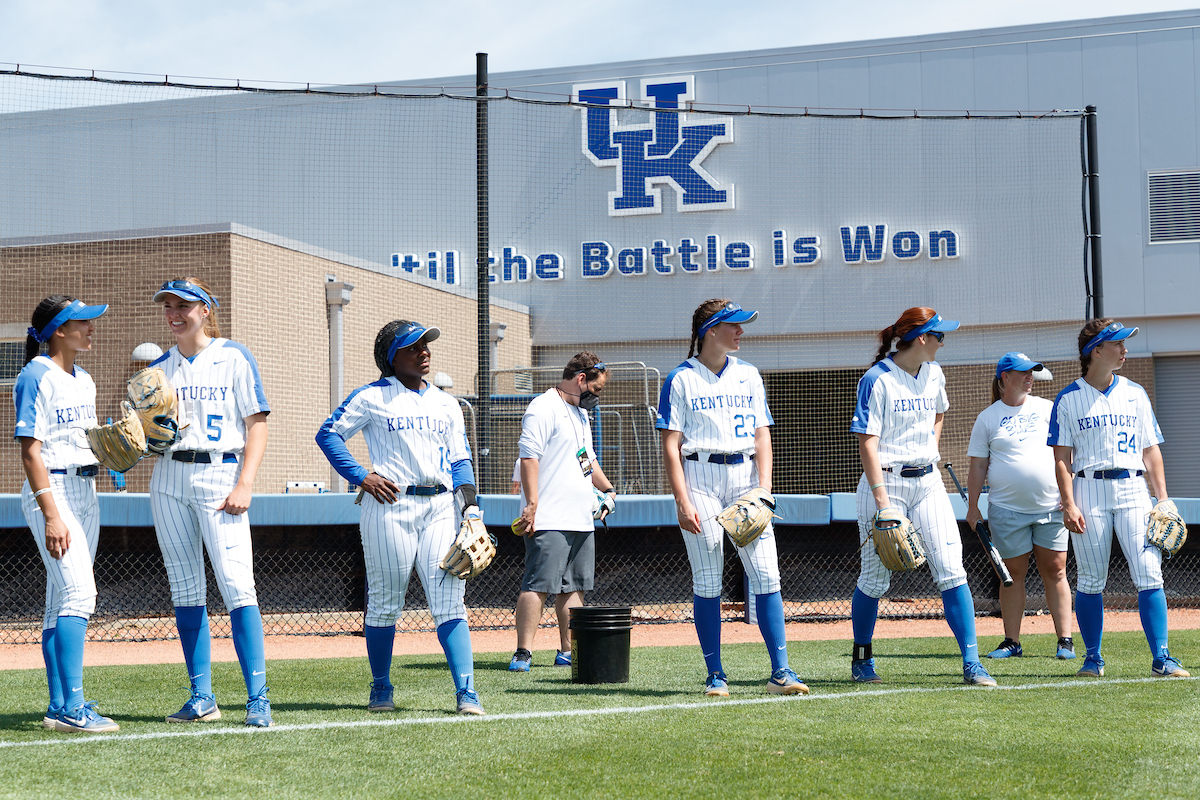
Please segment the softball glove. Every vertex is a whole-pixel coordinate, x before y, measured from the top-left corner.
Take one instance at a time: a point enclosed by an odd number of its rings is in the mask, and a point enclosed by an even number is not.
[[[884,566],[895,572],[911,571],[918,568],[926,563],[926,558],[920,537],[911,521],[896,509],[890,507],[876,512],[871,521],[871,534],[876,552]]]
[[[477,576],[492,562],[497,553],[496,540],[487,530],[482,520],[482,515],[477,506],[471,506],[464,510],[464,517],[456,540],[440,564],[441,568],[461,579],[468,580]]]
[[[129,379],[127,390],[128,400],[144,429],[148,451],[157,454],[165,453],[179,438],[179,408],[175,392],[163,370],[158,367],[148,367],[136,373]]]
[[[145,434],[139,419],[127,402],[122,402],[124,416],[116,422],[106,425],[87,429],[86,434],[89,445],[99,462],[107,468],[123,473],[133,467],[143,456],[146,451],[147,443]]]
[[[716,519],[734,543],[743,548],[754,541],[764,532],[774,516],[776,503],[772,494],[761,488],[755,488],[739,498],[719,513]]]
[[[1186,541],[1187,535],[1187,528],[1173,501],[1165,500],[1157,504],[1149,514],[1147,530],[1147,538],[1148,542],[1161,550],[1166,558],[1170,558],[1180,550]]]

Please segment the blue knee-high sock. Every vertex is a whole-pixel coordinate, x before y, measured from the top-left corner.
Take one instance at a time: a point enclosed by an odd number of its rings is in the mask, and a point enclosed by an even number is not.
[[[706,598],[694,594],[693,605],[695,626],[708,673],[723,672],[721,658],[721,634],[720,597]]]
[[[59,670],[55,639],[56,628],[47,628],[42,631],[42,651],[46,669],[49,693],[49,710],[58,711],[63,708],[64,700],[64,692]]]
[[[447,660],[454,682],[456,690],[473,689],[473,655],[469,629],[466,619],[453,619],[438,625],[437,634]]]
[[[964,584],[942,592],[945,617],[959,645],[964,663],[979,662],[973,600],[968,585]]]
[[[879,599],[870,597],[856,587],[853,594],[851,608],[852,626],[854,642],[861,645],[869,645],[872,641],[878,613]]]
[[[373,682],[390,685],[390,673],[395,635],[395,625],[391,626],[365,626],[364,630],[368,660]]]
[[[69,712],[76,712],[85,702],[83,690],[83,651],[88,619],[76,616],[60,616],[57,620],[56,632],[54,638],[60,680],[64,696],[63,709]]]
[[[1099,593],[1094,594],[1077,591],[1075,598],[1075,606],[1078,625],[1088,655],[1100,655],[1102,642],[1104,620],[1103,595]]]
[[[249,698],[258,697],[266,688],[266,679],[263,625],[258,605],[249,605],[232,610],[230,614],[233,641],[243,674]]]
[[[1153,658],[1161,660],[1168,655],[1168,640],[1167,607],[1164,588],[1149,590],[1143,590],[1138,593],[1138,604],[1141,621],[1150,649]]]
[[[211,696],[213,693],[211,675],[211,635],[205,606],[176,606],[175,610],[176,622],[192,692],[198,694]]]
[[[777,592],[755,596],[758,624],[770,656],[772,672],[788,666],[787,646],[784,621],[784,613],[781,592]]]

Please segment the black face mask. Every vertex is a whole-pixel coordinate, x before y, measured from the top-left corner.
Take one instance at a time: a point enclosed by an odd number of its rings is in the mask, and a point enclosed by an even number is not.
[[[598,407],[600,400],[598,395],[586,389],[579,394],[579,407],[585,411],[591,411]]]

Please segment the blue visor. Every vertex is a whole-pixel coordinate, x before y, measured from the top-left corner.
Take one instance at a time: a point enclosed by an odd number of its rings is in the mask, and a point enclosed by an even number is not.
[[[218,301],[201,287],[189,281],[178,280],[164,282],[152,298],[152,302],[162,302],[165,295],[171,294],[190,302],[204,302],[210,309],[221,306]]]
[[[698,332],[698,337],[702,337],[714,326],[721,323],[747,323],[755,321],[758,315],[757,311],[746,311],[738,304],[732,302],[727,304],[702,324]]]
[[[27,329],[27,333],[40,343],[46,343],[56,330],[68,321],[75,320],[88,320],[97,318],[106,312],[108,308],[107,304],[103,305],[89,306],[79,300],[75,300],[63,309],[40,331],[32,327]]]
[[[422,340],[429,342],[439,338],[441,334],[440,328],[434,327],[426,328],[415,322],[410,322],[398,329],[388,351],[386,363],[391,364],[396,354],[399,350],[412,345]]]
[[[1137,334],[1140,329],[1136,327],[1130,328],[1125,328],[1121,322],[1113,322],[1102,330],[1088,342],[1082,350],[1081,355],[1087,355],[1099,345],[1106,341],[1120,341],[1131,337]]]
[[[1016,371],[1020,372],[1031,371],[1035,371],[1039,372],[1045,369],[1042,364],[1031,359],[1023,353],[1013,351],[1004,354],[999,361],[996,368],[996,378],[999,379],[1002,373],[1008,371]]]
[[[912,341],[917,337],[929,332],[937,332],[944,333],[956,330],[961,324],[957,321],[942,319],[939,314],[936,313],[924,323],[906,334],[902,337],[902,341]]]

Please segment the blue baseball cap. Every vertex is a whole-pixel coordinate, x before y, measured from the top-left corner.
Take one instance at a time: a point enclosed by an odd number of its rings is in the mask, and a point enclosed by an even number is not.
[[[702,337],[714,326],[721,323],[734,323],[739,324],[752,322],[756,320],[759,312],[744,310],[739,304],[730,302],[706,320],[700,327],[697,336]]]
[[[1087,355],[1096,347],[1106,341],[1121,341],[1137,334],[1139,330],[1139,327],[1125,328],[1121,322],[1113,322],[1103,329],[1097,334],[1086,344],[1081,352],[1081,355]]]
[[[960,322],[941,318],[939,314],[936,313],[921,325],[906,334],[902,337],[902,341],[912,341],[918,336],[933,331],[944,333],[954,331],[960,326]]]
[[[27,334],[40,343],[46,343],[56,330],[68,321],[75,320],[87,320],[94,319],[104,314],[108,308],[108,304],[89,306],[79,300],[75,300],[64,308],[40,331],[32,327],[27,328]]]
[[[171,294],[190,302],[203,302],[210,308],[220,307],[219,302],[201,287],[189,281],[183,280],[173,280],[164,283],[152,298],[152,302],[162,302],[165,295]]]
[[[387,363],[391,364],[397,351],[423,340],[428,343],[440,337],[441,333],[440,329],[432,326],[427,328],[415,322],[410,322],[397,330],[387,353]]]
[[[1008,371],[1016,371],[1020,372],[1031,371],[1038,373],[1035,378],[1042,379],[1040,373],[1044,371],[1048,372],[1043,364],[1034,361],[1023,353],[1011,351],[1002,356],[997,364],[996,371],[996,379],[1000,378],[1002,373]]]

